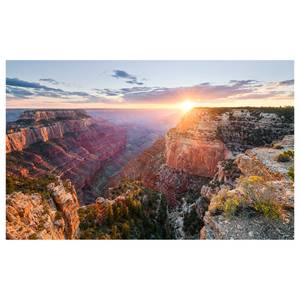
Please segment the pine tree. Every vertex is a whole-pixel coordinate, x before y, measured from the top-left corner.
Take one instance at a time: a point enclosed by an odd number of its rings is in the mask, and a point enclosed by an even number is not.
[[[113,209],[111,204],[110,203],[107,209],[107,223],[108,225],[112,225],[114,220],[114,218]]]
[[[111,229],[111,239],[119,239],[120,237],[120,233],[119,235],[118,229],[116,225],[113,225]]]
[[[126,222],[122,224],[121,229],[122,238],[124,239],[128,239],[130,235],[130,224],[129,226],[128,222]]]

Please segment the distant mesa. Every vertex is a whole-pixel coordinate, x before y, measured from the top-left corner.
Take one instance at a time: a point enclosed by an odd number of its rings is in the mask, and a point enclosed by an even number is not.
[[[25,111],[20,115],[19,120],[32,120],[35,122],[37,122],[45,120],[63,120],[72,119],[87,118],[89,117],[85,110],[28,110],[26,111]]]

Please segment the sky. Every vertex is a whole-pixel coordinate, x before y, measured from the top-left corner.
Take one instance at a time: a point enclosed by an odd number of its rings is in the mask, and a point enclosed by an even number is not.
[[[293,105],[294,99],[294,65],[293,61],[174,61],[32,61],[6,61],[6,100],[7,108],[180,108],[183,102],[189,101],[194,106],[278,106]]]

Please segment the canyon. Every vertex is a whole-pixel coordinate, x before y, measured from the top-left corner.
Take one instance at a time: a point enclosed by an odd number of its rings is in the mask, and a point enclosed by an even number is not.
[[[293,223],[293,181],[290,175],[293,165],[294,108],[286,108],[195,108],[183,116],[177,125],[163,134],[167,127],[160,131],[154,131],[136,124],[121,124],[110,116],[110,121],[103,119],[103,114],[90,116],[84,111],[37,111],[23,112],[17,121],[10,123],[7,127],[7,176],[35,178],[49,174],[57,177],[56,181],[60,181],[80,204],[67,206],[68,213],[58,204],[59,209],[65,214],[65,226],[71,234],[63,236],[70,238],[134,238],[219,239],[292,239],[294,234]],[[257,187],[273,196],[275,186],[280,190],[281,198],[272,196],[272,202],[260,195],[265,202],[254,201],[249,195]],[[60,203],[54,196],[54,185],[49,184],[48,189],[54,202]],[[112,212],[118,227],[107,221]],[[286,153],[290,155],[284,162],[277,159]],[[165,205],[160,209],[163,196]],[[159,226],[163,226],[164,232],[158,230]],[[52,237],[62,236],[62,231]],[[169,126],[174,124],[173,118]],[[78,228],[79,236],[75,233]]]
[[[7,175],[21,176],[25,175],[32,178],[47,175],[58,175],[63,179],[70,179],[75,186],[81,203],[93,202],[104,187],[109,177],[120,170],[127,161],[152,143],[160,134],[154,130],[130,124],[122,125],[116,125],[107,121],[100,117],[93,118],[81,110],[47,110],[23,111],[17,120],[7,124],[6,146],[7,158]]]
[[[116,182],[122,178],[128,178],[141,181],[146,186],[163,192],[173,205],[186,193],[196,191],[207,181],[215,175],[220,161],[232,158],[239,153],[256,146],[269,145],[275,140],[282,138],[286,135],[293,134],[293,115],[288,115],[287,119],[273,112],[269,113],[263,112],[263,108],[253,109],[217,109],[200,109],[193,109],[193,110],[184,116],[177,126],[169,130],[163,139],[159,140],[139,156],[128,163],[119,175]]]
[[[208,211],[211,199],[217,195],[225,181],[227,190],[236,189],[236,181],[243,176],[259,176],[270,185],[270,179],[267,175],[278,165],[287,172],[293,163],[277,162],[276,157],[284,151],[293,151],[293,142],[285,148],[284,144],[293,137],[293,109],[244,108],[236,109],[225,108],[215,109],[206,109],[198,108],[185,115],[176,127],[168,131],[164,138],[158,141],[151,147],[130,162],[114,180],[111,184],[117,184],[124,178],[138,180],[144,185],[162,193],[166,196],[171,209],[170,214],[173,224],[177,229],[177,237],[183,238],[187,237],[184,232],[184,221],[193,211],[197,212],[199,227],[210,228],[217,228],[207,225],[213,223]],[[201,238],[252,238],[293,238],[293,223],[292,212],[290,220],[285,227],[286,233],[282,229],[278,229],[283,223],[277,221],[277,228],[283,235],[263,235],[264,227],[256,228],[256,234],[248,236],[242,233],[234,235],[206,234],[202,230]],[[254,161],[254,151],[261,152],[261,157],[255,154],[256,170],[245,172],[246,161]],[[289,195],[293,195],[293,184],[290,178],[281,178],[278,184],[287,179],[288,184],[284,184]],[[251,212],[264,222],[270,227],[274,222],[267,220],[259,214]],[[273,152],[272,159],[268,159],[268,168],[266,168],[265,153]],[[272,148],[272,143],[276,141],[281,150]],[[223,216],[225,222],[231,230],[230,220]],[[242,161],[241,157],[242,153],[247,158]],[[293,205],[288,209],[293,210]],[[255,224],[256,218],[252,218]],[[242,228],[246,231],[246,225]],[[248,217],[244,218],[249,221]]]

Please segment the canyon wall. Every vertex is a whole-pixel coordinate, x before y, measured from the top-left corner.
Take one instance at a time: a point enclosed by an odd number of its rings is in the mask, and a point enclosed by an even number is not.
[[[100,119],[96,121],[86,115],[81,111],[66,111],[59,113],[50,111],[38,112],[34,114],[30,112],[28,117],[25,111],[18,121],[8,125],[7,144],[7,175],[24,176],[35,178],[46,175],[59,175],[63,179],[70,179],[75,186],[80,199],[82,197],[84,188],[89,185],[95,174],[104,166],[106,161],[119,155],[124,149],[126,145],[126,134],[125,130]]]
[[[42,126],[30,128],[22,128],[17,132],[10,133],[6,135],[6,153],[9,153],[13,151],[21,151],[27,148],[31,145],[38,142],[46,142],[52,139],[59,139],[63,138],[65,134],[71,132],[88,130],[93,123],[89,117],[88,119],[78,120],[72,120],[60,121],[53,124],[49,124],[48,126]]]
[[[184,116],[176,127],[168,131],[164,138],[158,141],[136,158],[128,163],[113,183],[118,182],[124,177],[141,181],[144,185],[164,193],[171,204],[174,204],[187,193],[199,193],[202,185],[213,177],[218,169],[219,162],[233,158],[239,153],[257,146],[270,144],[274,139],[279,139],[288,134],[293,134],[293,111],[285,116],[280,109],[273,111],[262,108],[235,109],[231,108],[195,108]]]
[[[76,111],[25,111],[20,117],[18,121],[14,122],[8,124],[6,139],[6,153],[9,153],[13,151],[21,151],[27,148],[31,145],[38,142],[46,142],[52,139],[62,139],[66,133],[83,131],[88,130],[90,126],[94,123],[92,119],[82,113],[76,113]]]
[[[169,131],[166,136],[166,163],[169,167],[184,171],[190,174],[207,177],[211,177],[215,174],[218,162],[233,157],[235,154],[257,146],[261,146],[269,144],[273,141],[293,132],[293,123],[287,122],[275,113],[264,113],[254,109],[253,111],[245,109],[231,109],[227,111],[218,111],[218,109],[199,109],[193,110],[185,116],[176,128]]]

